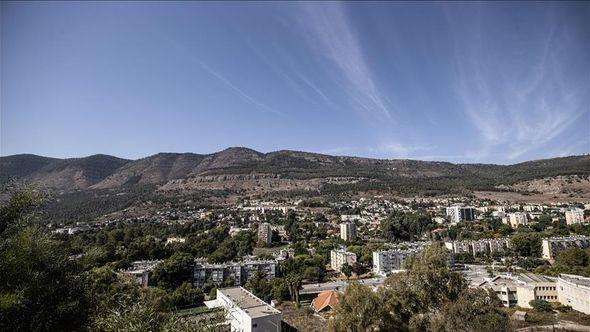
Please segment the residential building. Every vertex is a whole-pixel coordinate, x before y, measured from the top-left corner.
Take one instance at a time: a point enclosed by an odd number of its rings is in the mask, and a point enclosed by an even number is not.
[[[558,255],[562,251],[568,248],[575,247],[584,249],[586,248],[590,248],[590,237],[586,236],[570,236],[566,237],[556,237],[544,239],[542,241],[542,257],[549,260],[554,260]]]
[[[583,210],[579,208],[570,208],[565,211],[565,217],[567,226],[568,225],[577,224],[581,224],[585,222],[584,219],[584,210]]]
[[[223,308],[226,314],[226,318],[232,332],[277,331],[281,332],[282,324],[282,313],[247,290],[241,287],[233,287],[231,288],[217,289],[216,294],[216,299],[211,301],[204,302],[208,308]]]
[[[229,234],[232,238],[241,232],[250,231],[250,228],[246,228],[238,227],[231,226],[229,232]]]
[[[452,206],[446,208],[446,214],[450,219],[451,223],[455,224],[464,221],[475,221],[475,209],[472,207]]]
[[[468,253],[476,256],[501,254],[512,246],[509,238],[499,238],[497,239],[484,239],[476,240],[454,241],[445,243],[445,247],[450,251],[455,254]]]
[[[123,274],[131,277],[139,285],[144,288],[148,287],[149,279],[149,273],[162,261],[158,260],[149,261],[135,261],[131,263],[131,267],[123,270],[118,271]]]
[[[287,259],[295,257],[295,250],[292,248],[287,248],[283,249],[280,249],[278,253],[275,255],[279,258],[283,259]]]
[[[374,273],[378,275],[385,276],[391,273],[405,269],[405,264],[408,258],[418,253],[420,250],[412,249],[405,250],[399,249],[393,249],[391,250],[381,251],[377,251],[373,252],[373,269]]]
[[[341,215],[340,217],[342,222],[352,222],[357,220],[361,220],[361,215],[356,214],[354,215]]]
[[[165,245],[166,246],[172,243],[180,243],[178,244],[184,243],[186,242],[186,238],[176,237],[169,237],[171,238],[167,238]]]
[[[272,229],[270,224],[265,222],[266,223],[262,223],[259,225],[258,234],[258,243],[262,245],[267,245],[271,244],[272,240]]]
[[[277,232],[277,233],[282,240],[284,240],[288,239],[288,236],[284,225],[272,225],[271,227],[271,231],[273,231]]]
[[[347,222],[340,224],[340,238],[346,241],[352,241],[356,240],[357,234],[356,225],[352,222]]]
[[[590,315],[590,278],[573,275],[561,274],[557,279],[558,299],[561,304],[571,306],[574,310]]]
[[[515,212],[513,213],[509,213],[508,216],[508,221],[511,227],[513,228],[517,228],[522,225],[527,225],[528,223],[528,218],[526,213],[520,212]]]
[[[249,260],[242,262],[232,262],[220,264],[210,264],[203,260],[196,260],[193,269],[193,285],[196,287],[202,287],[207,284],[215,285],[217,286],[227,284],[236,285],[242,285],[250,278],[260,272],[269,280],[279,275],[279,261],[275,260]]]
[[[357,258],[355,253],[349,252],[345,248],[336,249],[331,251],[331,256],[330,265],[332,269],[341,273],[341,269],[344,264],[353,265],[356,261]]]

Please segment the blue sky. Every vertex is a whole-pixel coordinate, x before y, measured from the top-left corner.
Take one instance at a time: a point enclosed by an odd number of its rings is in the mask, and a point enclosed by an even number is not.
[[[590,2],[417,3],[387,2],[276,2],[145,2],[79,2],[1,2],[1,154],[31,153],[59,157],[74,157],[102,153],[135,159],[159,152],[185,152],[210,153],[231,146],[246,146],[263,152],[292,149],[340,155],[509,164],[526,160],[590,153]]]

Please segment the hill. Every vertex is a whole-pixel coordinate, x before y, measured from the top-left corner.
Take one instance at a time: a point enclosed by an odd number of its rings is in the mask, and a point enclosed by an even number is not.
[[[309,190],[329,192],[347,190],[391,190],[406,193],[417,192],[442,193],[446,191],[479,190],[489,190],[501,185],[509,186],[519,182],[549,177],[573,175],[590,176],[590,156],[586,155],[531,161],[513,165],[465,164],[396,159],[392,160],[337,156],[286,150],[268,153],[262,153],[246,148],[230,148],[219,152],[205,155],[189,153],[161,153],[137,160],[128,160],[106,155],[96,155],[83,158],[63,159],[49,158],[32,155],[15,155],[0,158],[0,181],[4,182],[16,178],[52,189],[71,191],[86,189],[118,189],[139,186],[152,185],[159,190],[172,191],[211,190],[232,190],[236,193],[255,190],[261,192],[301,190]]]
[[[19,155],[4,157],[0,157],[0,171],[2,183],[6,182],[12,179],[18,179],[33,183],[43,187],[54,189],[69,191],[89,188],[92,185],[102,180],[113,173],[124,165],[130,161],[128,160],[106,155],[97,154],[88,157],[80,158],[60,159],[43,157],[32,155]]]

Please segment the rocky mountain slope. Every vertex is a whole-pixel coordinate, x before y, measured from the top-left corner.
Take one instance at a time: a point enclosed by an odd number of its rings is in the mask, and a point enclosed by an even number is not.
[[[48,188],[69,191],[84,189],[114,189],[145,185],[154,185],[163,190],[226,189],[289,190],[318,190],[323,187],[363,183],[367,186],[389,188],[404,187],[443,188],[447,186],[464,187],[468,189],[492,188],[499,185],[510,185],[518,182],[557,176],[575,175],[590,176],[590,156],[586,155],[533,161],[508,166],[481,164],[458,164],[410,160],[389,160],[336,156],[294,151],[282,151],[262,153],[246,148],[230,148],[213,154],[204,155],[189,153],[161,153],[138,160],[128,160],[105,155],[95,155],[83,158],[67,159],[48,158],[32,155],[19,155],[0,157],[0,182],[6,182],[14,178],[34,183]]]

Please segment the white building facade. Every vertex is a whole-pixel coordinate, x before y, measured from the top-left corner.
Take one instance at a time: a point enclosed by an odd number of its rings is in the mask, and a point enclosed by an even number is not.
[[[357,260],[356,254],[348,251],[344,248],[340,249],[336,249],[331,251],[331,257],[330,264],[331,268],[336,271],[341,272],[342,267],[344,264],[353,265]]]
[[[356,240],[357,236],[357,232],[356,225],[352,222],[348,222],[340,224],[340,238],[346,241],[352,241]]]
[[[570,208],[565,211],[565,215],[566,223],[567,225],[580,224],[584,223],[584,212],[582,209],[578,208]]]
[[[225,312],[226,318],[232,332],[254,332],[258,331],[262,332],[281,331],[281,327],[282,316],[281,312],[260,299],[242,287],[232,287],[234,288],[217,289],[216,299],[205,303],[208,308],[222,308]]]
[[[571,306],[574,310],[590,315],[590,278],[573,275],[561,274],[557,280],[558,296],[560,304]]]

